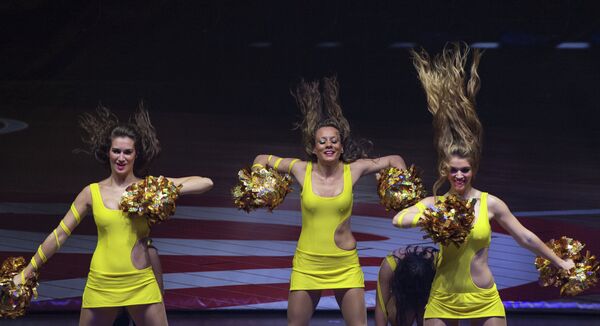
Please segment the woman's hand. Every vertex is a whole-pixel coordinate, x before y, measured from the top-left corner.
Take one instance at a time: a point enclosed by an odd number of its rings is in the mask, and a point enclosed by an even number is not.
[[[17,287],[26,282],[27,281],[22,278],[23,273],[19,273],[13,277],[13,282]]]
[[[575,267],[575,264],[572,259],[566,259],[568,260],[563,260],[563,262],[561,264],[560,268],[567,270],[569,270]]]

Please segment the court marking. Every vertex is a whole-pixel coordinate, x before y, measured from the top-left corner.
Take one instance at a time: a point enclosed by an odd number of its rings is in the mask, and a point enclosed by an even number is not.
[[[242,253],[246,256],[293,256],[297,241],[235,240],[203,239],[182,239],[162,237],[153,239],[162,256],[176,256],[181,255],[194,256],[201,260],[203,256],[217,256],[234,259]],[[290,268],[252,269],[202,272],[166,273],[164,277],[166,290],[251,284],[275,284],[286,283],[289,278]],[[494,232],[489,257],[489,263],[499,289],[522,285],[536,281],[538,276],[533,264],[534,255],[520,246],[508,235]],[[397,229],[392,226],[390,220],[380,217],[352,215],[353,231],[388,237],[388,240],[370,241],[362,241],[358,243],[359,256],[381,258],[394,249],[411,244],[433,245],[429,240],[423,240],[421,231],[417,229]],[[270,213],[260,211],[248,214],[234,208],[187,206],[179,206],[174,219],[229,221],[297,226],[301,226],[301,212],[294,210],[280,210]],[[32,253],[40,242],[46,237],[47,233],[0,229],[0,251]],[[85,283],[85,277],[73,278],[41,282],[39,301],[76,297],[81,296]],[[47,214],[61,216],[68,208],[68,204],[50,203],[15,203],[5,202],[0,204],[0,213],[23,214]],[[73,235],[59,252],[63,254],[74,253],[91,254],[95,248],[96,236],[88,235]],[[580,210],[536,211],[515,212],[515,216],[528,216],[589,215],[600,213],[600,209]],[[285,300],[279,301],[224,307],[218,309],[284,309],[288,306]],[[335,297],[324,297],[319,304],[318,309],[337,309]],[[376,281],[378,266],[363,266],[366,281]],[[365,295],[368,308],[375,305],[375,294],[373,290],[367,290]]]

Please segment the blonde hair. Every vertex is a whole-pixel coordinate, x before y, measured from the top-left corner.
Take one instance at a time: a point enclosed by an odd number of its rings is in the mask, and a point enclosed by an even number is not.
[[[417,71],[419,79],[427,96],[428,110],[433,114],[434,143],[438,156],[438,172],[439,176],[433,187],[434,196],[446,180],[449,168],[448,161],[455,155],[468,160],[474,173],[478,170],[482,146],[482,127],[476,112],[476,95],[480,87],[480,80],[477,70],[481,56],[481,52],[475,48],[472,52],[472,57],[470,69],[468,76],[465,70],[470,49],[466,44],[454,43],[445,47],[441,53],[432,58],[422,49],[418,52],[412,50],[413,63]]]
[[[371,143],[365,140],[355,141],[350,135],[350,127],[349,123],[343,114],[339,98],[339,86],[336,76],[324,77],[321,82],[317,81],[309,81],[301,80],[296,89],[291,91],[292,96],[294,97],[303,117],[302,121],[295,126],[302,131],[302,139],[305,153],[312,161],[316,161],[316,157],[313,153],[315,142],[315,134],[318,129],[324,127],[333,127],[338,130],[344,150],[340,160],[348,163],[367,156]]]

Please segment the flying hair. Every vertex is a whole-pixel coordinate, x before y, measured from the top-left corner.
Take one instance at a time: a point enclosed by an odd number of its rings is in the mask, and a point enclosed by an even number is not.
[[[99,162],[108,167],[109,167],[109,152],[113,139],[117,137],[128,137],[135,141],[136,159],[134,165],[134,175],[141,177],[146,176],[148,167],[158,156],[161,150],[159,141],[156,135],[156,131],[151,122],[148,111],[144,108],[144,102],[140,101],[137,111],[129,118],[127,123],[120,122],[117,116],[107,108],[100,104],[96,109],[94,113],[83,113],[79,118],[79,125],[83,132],[81,139],[85,146],[85,149],[76,149],[75,152],[83,152],[92,155]]]
[[[418,77],[426,94],[428,109],[433,116],[434,143],[438,156],[438,180],[434,183],[433,191],[435,195],[446,179],[448,171],[448,162],[453,155],[469,160],[474,172],[478,170],[482,147],[482,126],[478,118],[476,110],[476,96],[480,88],[480,79],[477,71],[481,57],[481,52],[477,49],[471,50],[466,44],[458,43],[453,43],[445,46],[441,53],[432,58],[425,50],[416,51],[412,50],[413,63],[417,71]],[[472,53],[470,67],[468,74],[466,69],[470,53]]]
[[[336,76],[325,77],[320,81],[306,81],[302,79],[299,83],[296,88],[291,90],[291,92],[302,115],[302,120],[295,126],[302,131],[302,139],[305,153],[312,161],[316,161],[316,157],[313,153],[316,131],[320,128],[329,126],[335,128],[339,131],[344,151],[341,157],[342,161],[349,163],[368,156],[368,153],[372,145],[368,140],[356,140],[351,137],[351,130],[348,120],[344,117],[339,97],[339,86]]]

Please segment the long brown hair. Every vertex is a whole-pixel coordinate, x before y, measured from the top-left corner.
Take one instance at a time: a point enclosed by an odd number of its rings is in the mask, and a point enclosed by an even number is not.
[[[472,57],[469,74],[465,71],[470,51],[466,44],[454,43],[445,47],[441,53],[431,58],[425,50],[411,51],[413,58],[413,63],[417,71],[419,79],[426,94],[428,107],[433,116],[434,142],[438,155],[438,172],[439,176],[433,187],[434,196],[447,178],[448,168],[448,162],[453,155],[465,158],[470,162],[474,173],[478,170],[482,146],[482,126],[478,118],[476,110],[476,95],[480,87],[480,80],[477,70],[481,56],[481,52],[475,48],[472,52]]]
[[[136,157],[134,165],[134,174],[139,177],[143,177],[147,174],[149,166],[152,162],[160,153],[160,144],[153,126],[150,119],[148,111],[145,109],[143,101],[140,101],[137,111],[130,117],[127,123],[121,123],[116,115],[107,108],[100,104],[94,113],[85,113],[80,116],[79,120],[79,124],[83,132],[81,139],[88,149],[78,149],[77,152],[81,151],[93,155],[96,160],[109,168],[109,162],[108,155],[113,139],[117,137],[126,137],[130,138],[134,141],[136,153]]]
[[[339,86],[336,76],[324,77],[321,82],[301,80],[295,89],[291,90],[291,94],[295,98],[297,105],[301,112],[303,120],[295,125],[302,130],[302,139],[305,153],[312,161],[316,161],[316,157],[313,152],[315,144],[315,134],[318,129],[324,127],[333,127],[337,129],[339,133],[344,151],[341,156],[341,160],[346,163],[350,163],[359,159],[368,157],[371,144],[368,140],[358,140],[351,137],[351,132],[349,123],[343,114],[339,98]]]

